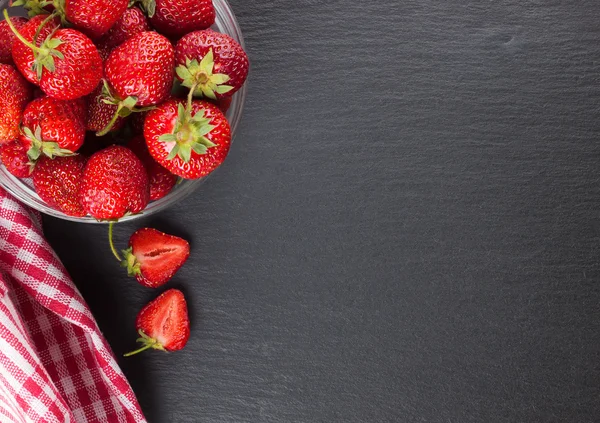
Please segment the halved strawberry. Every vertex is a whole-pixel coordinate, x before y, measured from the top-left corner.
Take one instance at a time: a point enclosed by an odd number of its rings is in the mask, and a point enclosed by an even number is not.
[[[163,233],[153,228],[142,228],[132,235],[129,242],[129,249],[123,251],[124,257],[122,265],[127,268],[129,276],[136,277],[139,283],[147,287],[156,288],[161,286],[168,282],[189,257],[190,251],[189,243],[181,238]]]
[[[136,325],[140,337],[136,340],[144,346],[135,351],[125,354],[126,357],[139,353],[148,349],[153,349],[171,352],[183,349],[189,340],[190,332],[190,325],[186,300],[182,292],[176,289],[171,289],[166,291],[143,308],[137,316]]]

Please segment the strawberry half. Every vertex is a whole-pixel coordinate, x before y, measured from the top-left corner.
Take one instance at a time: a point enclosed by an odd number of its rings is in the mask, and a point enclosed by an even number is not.
[[[13,62],[12,55],[12,50],[13,42],[16,38],[10,29],[9,24],[5,21],[0,21],[0,63],[9,64]],[[12,17],[11,21],[16,29],[19,30],[29,21],[26,18],[18,17]]]
[[[115,145],[95,153],[90,157],[85,168],[80,193],[80,200],[87,213],[99,220],[113,220],[121,218],[127,213],[135,214],[141,212],[149,202],[149,185],[147,173],[142,163],[132,151],[124,147]]]
[[[142,32],[129,39],[112,51],[105,63],[106,77],[110,86],[109,100],[118,107],[111,123],[98,135],[105,135],[111,128],[113,123],[120,117],[126,117],[135,111],[145,111],[144,107],[159,104],[169,97],[174,78],[174,49],[169,40],[156,32]]]
[[[19,138],[26,149],[30,159],[33,163],[43,155],[53,158],[59,156],[66,156],[71,155],[83,145],[85,138],[85,121],[83,113],[84,109],[82,100],[62,101],[45,96],[35,100],[28,104],[23,114],[22,127],[22,133]]]
[[[136,136],[127,145],[140,159],[144,165],[148,174],[150,185],[150,200],[154,201],[165,197],[173,188],[177,182],[177,177],[170,172],[154,160],[150,154],[143,136]]]
[[[196,100],[185,106],[183,100],[171,99],[148,113],[144,127],[144,135],[151,155],[160,164],[172,173],[186,179],[197,179],[207,175],[216,169],[225,159],[229,151],[231,143],[231,130],[228,122],[222,111],[215,105],[206,101]]]
[[[13,140],[15,141],[0,145],[0,159],[2,163],[11,174],[19,178],[26,178],[30,176],[31,168],[26,149],[19,140]]]
[[[127,268],[129,276],[136,277],[139,283],[147,287],[156,288],[161,286],[168,282],[187,260],[190,253],[190,247],[188,242],[181,238],[163,233],[155,229],[149,228],[142,228],[132,235],[129,242],[129,249],[123,251],[124,257],[122,265]]]
[[[125,354],[126,357],[139,353],[148,349],[153,349],[170,352],[177,351],[183,349],[189,340],[190,332],[190,324],[186,300],[182,292],[176,289],[171,289],[166,291],[143,308],[137,316],[136,325],[140,337],[136,340],[144,346],[135,351]]]
[[[82,217],[87,214],[82,207],[78,196],[81,185],[83,172],[85,164],[85,157],[78,155],[77,156],[59,157],[52,159],[45,157],[40,160],[36,165],[32,174],[33,182],[36,191],[42,200],[43,200],[51,207],[61,211],[70,216]]]
[[[207,30],[193,32],[186,35],[176,44],[175,55],[177,76],[184,86],[194,90],[194,96],[206,97],[210,99],[218,99],[231,96],[242,87],[247,78],[249,70],[249,61],[247,55],[241,46],[229,35],[206,29]]]
[[[19,125],[23,116],[23,110],[32,97],[32,91],[30,86],[24,78],[20,74],[14,66],[6,64],[0,64],[0,93],[3,93],[0,97],[0,144],[10,142],[18,138],[20,132]]]
[[[212,0],[137,0],[148,15],[152,26],[158,31],[172,38],[178,38],[190,32],[208,28],[215,23],[216,13]]]

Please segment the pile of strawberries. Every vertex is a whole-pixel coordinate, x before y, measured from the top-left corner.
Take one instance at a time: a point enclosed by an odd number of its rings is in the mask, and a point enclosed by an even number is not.
[[[231,102],[231,96],[244,85],[249,71],[248,57],[240,45],[229,36],[209,29],[215,23],[215,11],[212,0],[18,0],[11,3],[12,7],[25,7],[30,18],[9,17],[7,9],[3,11],[5,19],[0,24],[0,159],[8,171],[20,178],[31,178],[38,195],[50,206],[70,216],[91,216],[99,220],[116,220],[127,214],[136,214],[145,209],[149,201],[162,198],[171,191],[179,179],[198,179],[214,171],[226,158],[231,144],[231,130],[225,114]]]

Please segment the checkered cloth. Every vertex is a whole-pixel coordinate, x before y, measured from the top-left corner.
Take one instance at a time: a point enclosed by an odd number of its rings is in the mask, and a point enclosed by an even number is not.
[[[14,423],[69,422],[92,422],[113,423],[146,421],[133,392],[117,364],[88,307],[50,246],[43,238],[40,216],[17,202],[0,187],[0,422]]]

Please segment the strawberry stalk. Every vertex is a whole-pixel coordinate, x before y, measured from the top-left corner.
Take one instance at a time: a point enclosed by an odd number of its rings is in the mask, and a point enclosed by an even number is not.
[[[113,238],[113,231],[114,223],[116,222],[110,222],[109,225],[109,230],[108,235],[110,247],[112,252],[116,259],[120,262],[124,261],[123,260],[120,256],[114,245]]]
[[[100,137],[108,134],[119,118],[125,118],[131,115],[132,113],[149,111],[155,108],[153,107],[145,107],[139,108],[135,107],[138,100],[136,96],[130,96],[123,100],[119,99],[113,94],[108,82],[104,79],[102,93],[103,97],[102,101],[106,104],[117,106],[117,109],[108,124],[103,129],[95,134]]]
[[[129,357],[137,354],[149,349],[154,349],[164,351],[166,351],[162,344],[157,340],[146,335],[143,330],[140,329],[138,332],[140,336],[136,341],[144,345],[140,348],[131,352],[124,354],[124,357]]]

